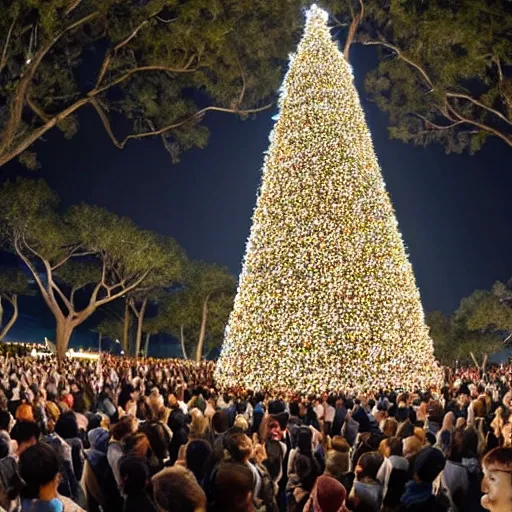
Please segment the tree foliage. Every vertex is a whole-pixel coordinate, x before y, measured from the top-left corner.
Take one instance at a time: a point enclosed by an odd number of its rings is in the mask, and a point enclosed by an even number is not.
[[[497,294],[503,292],[507,287],[502,283],[498,283],[493,286],[493,291],[479,290],[474,291],[471,295],[462,299],[458,309],[451,315],[447,315],[439,311],[434,311],[428,314],[426,319],[430,329],[430,334],[433,340],[436,356],[442,364],[453,365],[456,360],[464,364],[474,362],[480,367],[483,360],[483,367],[489,356],[505,348],[504,339],[512,330],[512,308],[500,300]]]
[[[269,2],[262,0],[133,0],[122,2],[115,0],[22,0],[16,1],[0,0],[0,105],[0,166],[17,157],[27,166],[33,168],[39,166],[31,145],[52,129],[57,128],[67,137],[72,137],[79,128],[77,113],[86,105],[96,110],[99,121],[116,147],[122,149],[132,140],[158,136],[175,162],[182,151],[194,147],[202,147],[207,143],[208,129],[199,123],[206,112],[217,111],[246,116],[264,109],[268,106],[281,78],[281,62],[289,50],[300,21],[299,1]],[[111,115],[120,114],[130,126],[130,133],[121,135],[111,124]]]
[[[344,0],[326,2],[338,25],[347,28],[348,41],[379,47],[379,65],[366,76],[366,86],[370,99],[389,115],[390,137],[422,146],[435,142],[442,144],[447,152],[478,151],[491,136],[497,137],[512,148],[512,4],[506,0],[388,0],[380,2]]]
[[[158,314],[154,319],[150,320],[153,332],[159,331],[168,333],[180,340],[185,358],[194,351],[196,360],[200,360],[203,354],[204,345],[209,350],[221,345],[225,328],[233,303],[236,283],[234,278],[224,267],[203,262],[189,262],[183,274],[184,278],[182,287],[169,293],[167,299],[162,302]]]
[[[168,255],[153,233],[139,229],[128,219],[119,217],[103,209],[85,204],[74,206],[63,212],[57,209],[58,199],[43,180],[19,180],[15,182],[5,182],[0,189],[0,203],[2,207],[0,214],[1,233],[6,246],[19,256],[35,280],[45,302],[56,319],[56,340],[58,353],[62,358],[74,329],[92,315],[98,307],[113,301],[132,291],[146,279],[168,263]]]

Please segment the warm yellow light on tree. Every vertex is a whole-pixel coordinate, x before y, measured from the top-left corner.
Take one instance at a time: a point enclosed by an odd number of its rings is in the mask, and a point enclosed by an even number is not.
[[[222,386],[242,386],[258,390],[279,388],[304,392],[326,390],[367,389],[380,387],[407,388],[440,383],[440,371],[434,357],[414,276],[382,177],[349,65],[331,38],[325,12],[315,6],[308,13],[305,32],[285,78],[280,99],[280,116],[271,135],[271,145],[265,160],[262,182],[233,311],[231,315],[216,373],[217,382]]]

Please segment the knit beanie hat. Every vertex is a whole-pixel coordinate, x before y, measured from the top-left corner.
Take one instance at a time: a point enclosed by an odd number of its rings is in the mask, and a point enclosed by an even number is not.
[[[420,451],[415,462],[415,473],[422,482],[431,483],[434,481],[444,468],[446,463],[445,455],[437,448],[427,447]]]
[[[345,504],[347,493],[343,485],[333,477],[322,475],[317,480],[313,492],[313,497],[314,511],[318,510],[320,512],[343,512],[347,511]]]

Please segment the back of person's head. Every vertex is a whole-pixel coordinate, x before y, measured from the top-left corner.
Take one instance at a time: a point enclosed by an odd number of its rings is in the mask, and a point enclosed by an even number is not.
[[[339,452],[346,453],[350,452],[350,446],[348,442],[344,437],[340,435],[337,435],[332,437],[329,448],[330,449],[334,450]]]
[[[416,459],[414,466],[415,477],[420,481],[426,483],[432,483],[445,467],[446,461],[445,457],[439,449],[431,447],[428,447],[421,450]]]
[[[313,434],[311,429],[307,426],[301,426],[297,433],[297,437],[296,441],[297,447],[300,452],[305,455],[312,455],[312,444]]]
[[[168,447],[171,439],[168,432],[160,422],[156,421],[149,421],[144,423],[140,426],[139,431],[147,436],[153,453],[157,458],[158,460],[162,461],[168,457]]]
[[[335,478],[340,479],[343,475],[349,471],[350,467],[350,459],[349,452],[344,452],[332,449],[326,452],[325,457],[325,473],[334,477]]]
[[[251,454],[253,449],[253,445],[251,440],[246,434],[240,433],[234,433],[226,436],[224,445],[229,455],[233,461],[238,462],[246,462],[249,458]]]
[[[396,419],[391,417],[385,419],[383,424],[382,431],[385,437],[394,437],[397,435],[398,427],[398,423]]]
[[[383,462],[384,458],[380,453],[375,451],[364,453],[359,459],[355,471],[358,480],[365,478],[369,478],[373,480],[377,479],[377,474]]]
[[[37,499],[41,488],[50,485],[55,485],[55,491],[58,484],[57,476],[59,472],[59,461],[56,452],[49,446],[43,443],[38,443],[26,449],[20,456],[19,461],[19,467],[20,475],[27,485],[21,490],[21,497],[29,499]]]
[[[9,431],[9,429],[11,422],[11,416],[7,410],[0,410],[0,430]]]
[[[335,512],[346,510],[345,505],[345,501],[347,497],[347,492],[344,486],[335,479],[327,475],[322,475],[317,480],[311,496],[313,508],[316,511]]]
[[[213,430],[217,433],[221,434],[227,431],[229,427],[229,418],[226,411],[218,411],[213,414],[212,420],[212,424]]]
[[[113,425],[111,430],[112,438],[116,441],[121,441],[136,430],[136,422],[134,416],[126,416],[122,418],[117,422]]]
[[[422,442],[415,436],[413,435],[408,437],[403,440],[403,455],[406,457],[411,457],[420,451],[422,447]]]
[[[462,437],[462,443],[461,447],[460,452],[462,458],[476,458],[478,451],[478,434],[475,428],[471,427],[467,427],[463,432]]]
[[[318,464],[314,458],[298,453],[294,459],[294,471],[298,477],[302,488],[307,491],[311,491],[320,472]]]
[[[250,510],[252,505],[253,475],[251,471],[246,465],[238,463],[221,463],[217,471],[215,478],[215,499],[217,510],[225,512],[246,512]]]
[[[204,492],[197,482],[195,477],[192,472],[182,466],[177,465],[170,468],[166,468],[155,475],[152,479],[153,491],[154,499],[160,512],[206,512],[206,497]]]
[[[292,401],[289,405],[289,411],[291,416],[298,417],[300,413],[299,404],[297,401]]]
[[[123,440],[123,451],[125,455],[131,455],[131,456],[144,458],[148,456],[151,452],[151,447],[149,441],[147,437],[144,433],[138,432],[126,436]]]
[[[199,484],[204,480],[207,465],[210,461],[213,452],[211,444],[202,438],[197,440],[194,440],[187,444],[185,458],[186,466],[194,475]]]
[[[70,439],[79,437],[79,431],[76,417],[75,412],[69,411],[60,415],[60,416],[55,426],[55,431],[58,435],[64,439]]]
[[[206,433],[208,426],[208,421],[203,414],[198,408],[194,408],[190,413],[191,420],[190,427],[190,438],[196,439],[204,437]]]
[[[385,457],[398,456],[403,456],[402,441],[396,437],[390,437],[382,440],[379,446],[379,453]]]
[[[127,495],[133,495],[145,490],[149,482],[150,476],[149,468],[145,459],[138,457],[128,456],[124,456],[120,459],[119,466],[119,472],[121,479],[124,493]]]
[[[28,404],[24,403],[22,403],[16,410],[16,415],[15,413],[16,420],[20,421],[35,422],[34,414],[32,406]]]
[[[40,434],[40,430],[37,424],[32,422],[22,421],[18,421],[12,431],[11,435],[12,439],[16,441],[20,445],[23,443],[31,442],[35,443],[39,438]]]
[[[236,416],[233,426],[239,428],[245,432],[249,431],[249,426],[248,422],[244,416],[240,414]]]

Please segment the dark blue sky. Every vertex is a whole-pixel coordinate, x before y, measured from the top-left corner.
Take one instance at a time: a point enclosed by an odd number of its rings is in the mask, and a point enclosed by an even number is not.
[[[190,257],[225,264],[238,276],[261,174],[261,167],[275,110],[260,115],[255,120],[241,121],[227,114],[212,114],[205,120],[212,131],[209,147],[184,154],[180,164],[173,166],[158,140],[131,143],[124,151],[115,149],[91,109],[80,114],[81,131],[70,141],[66,141],[55,131],[36,146],[43,167],[35,174],[45,178],[66,204],[84,201],[104,207],[118,214],[130,216],[139,226],[173,236],[184,246]],[[505,280],[512,276],[509,254],[512,248],[509,226],[511,219],[509,196],[512,186],[511,150],[494,139],[476,156],[445,155],[440,147],[418,148],[388,139],[386,117],[373,105],[365,101],[361,83],[364,72],[374,59],[371,50],[355,47],[352,56],[357,82],[384,176],[396,210],[400,228],[408,247],[425,308],[450,311],[456,308],[461,298],[477,288],[489,288],[496,279]],[[19,174],[35,175],[21,170],[17,163],[0,168],[0,179]]]

